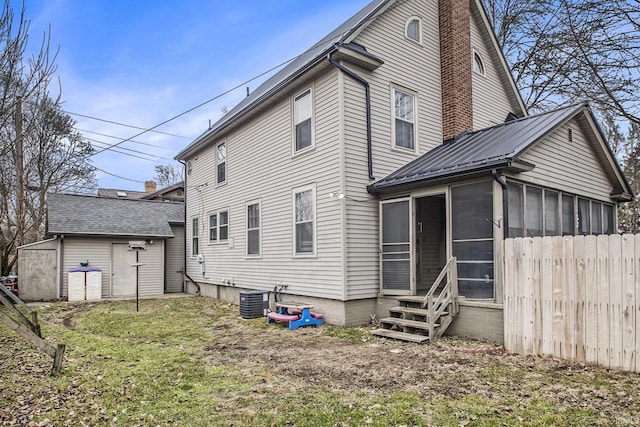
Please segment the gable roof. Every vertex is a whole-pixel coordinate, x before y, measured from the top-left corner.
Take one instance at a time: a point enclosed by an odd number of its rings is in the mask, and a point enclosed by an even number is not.
[[[601,161],[610,179],[616,183],[613,197],[625,200],[633,193],[593,116],[588,104],[566,106],[550,112],[511,121],[471,133],[465,132],[447,141],[368,187],[370,193],[384,193],[403,190],[454,179],[486,173],[493,170],[508,169],[518,171],[529,170],[536,166],[520,158],[528,149],[574,117],[583,116],[593,131],[592,135],[598,142],[594,148],[596,154]]]
[[[151,200],[162,198],[166,195],[174,191],[179,190],[184,190],[184,180],[164,188],[152,193],[147,193],[140,199]],[[183,200],[184,197],[180,198],[175,199],[177,200]]]
[[[180,203],[127,199],[107,198],[92,196],[49,193],[47,197],[47,205],[48,219],[47,234],[86,235],[139,236],[143,237],[166,238],[174,237],[170,224],[184,224],[184,203]]]
[[[213,137],[227,126],[304,73],[325,59],[328,54],[338,49],[339,45],[350,42],[349,38],[364,28],[373,17],[385,10],[398,0],[374,0],[303,53],[295,58],[279,71],[268,79],[228,112],[209,129],[174,157],[177,159],[183,159],[201,147],[205,141]]]

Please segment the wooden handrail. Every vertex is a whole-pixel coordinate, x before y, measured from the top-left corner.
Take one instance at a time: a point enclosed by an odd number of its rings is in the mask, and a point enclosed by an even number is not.
[[[422,305],[427,311],[427,321],[429,325],[429,336],[435,339],[435,323],[446,310],[449,303],[452,303],[452,308],[454,317],[458,312],[458,297],[457,268],[457,261],[456,257],[450,257],[424,298]],[[440,288],[444,280],[444,286],[436,297],[436,291]]]

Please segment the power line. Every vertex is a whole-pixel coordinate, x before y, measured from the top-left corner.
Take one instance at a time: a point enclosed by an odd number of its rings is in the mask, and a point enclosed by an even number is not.
[[[155,129],[164,125],[197,109],[247,84],[289,63],[298,57],[294,57],[258,75],[235,86],[228,90],[181,113],[166,120],[131,137],[112,145],[111,147],[115,147],[123,143],[131,140],[148,132],[155,131]],[[107,150],[109,148],[106,148],[91,155],[95,155]]]
[[[185,139],[190,139],[190,138],[183,136],[155,130],[158,126],[149,129],[149,128],[140,127],[110,120],[98,118],[96,117],[68,111],[61,110],[68,114],[80,117],[82,117],[98,121],[104,122],[121,126],[146,131],[142,133],[150,132],[154,131],[153,132],[166,135],[180,138]]]
[[[101,136],[107,137],[109,138],[123,140],[124,138],[106,134],[92,131],[79,128],[75,127],[73,128],[82,133],[88,133]],[[138,141],[130,140],[129,142],[152,147],[166,150],[173,151],[173,149],[159,145]],[[92,140],[89,138],[85,138],[90,140]]]
[[[119,147],[115,148],[113,147],[109,147],[109,144],[105,142],[89,138],[85,138],[91,142],[96,144],[100,144],[104,146],[107,146],[107,150],[111,151],[115,153],[121,154],[141,159],[156,162],[149,158],[150,157],[162,160],[171,161],[174,160],[164,157],[155,155],[132,149],[123,147]],[[129,151],[133,153],[141,154],[149,157],[138,156],[134,154],[130,154],[123,151]],[[97,147],[102,149],[103,147]],[[119,150],[124,150],[120,152]]]
[[[140,183],[144,184],[146,182],[142,181],[123,177],[106,171],[102,169],[97,167],[98,166],[90,165],[97,170],[102,172],[108,175],[121,179],[133,182]]]

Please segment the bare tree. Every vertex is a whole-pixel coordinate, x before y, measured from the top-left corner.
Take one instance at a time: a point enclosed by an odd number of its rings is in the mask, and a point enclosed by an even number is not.
[[[0,175],[0,261],[2,274],[6,274],[15,268],[17,246],[43,238],[46,207],[46,193],[50,191],[77,191],[81,188],[92,189],[96,187],[94,169],[87,160],[92,148],[73,128],[76,123],[61,109],[59,98],[50,98],[49,87],[56,69],[54,63],[56,54],[50,55],[48,34],[44,34],[39,52],[26,58],[29,24],[25,17],[25,8],[23,3],[20,15],[16,16],[9,0],[5,0],[0,17],[0,167],[2,171]]]
[[[640,149],[638,145],[638,129],[640,125],[640,15],[640,1],[633,0],[484,0],[486,10],[527,107],[531,112],[544,111],[565,103],[588,101],[599,119],[602,129],[619,161],[623,164],[627,176],[634,187],[640,184],[636,171],[640,171]],[[640,201],[636,200],[620,209],[619,224],[624,231],[640,232]]]
[[[154,166],[156,173],[155,181],[157,182],[159,187],[162,188],[167,187],[180,182],[184,180],[183,167],[178,164],[168,164],[166,165],[156,165]]]

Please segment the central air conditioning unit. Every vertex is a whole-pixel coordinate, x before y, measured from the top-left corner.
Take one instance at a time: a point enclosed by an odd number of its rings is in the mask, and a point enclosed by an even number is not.
[[[253,291],[243,291],[239,293],[240,316],[245,319],[259,318],[266,316],[269,308],[269,291],[264,291],[255,290]]]

